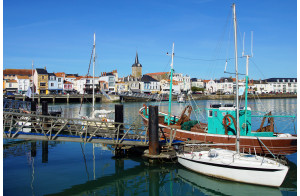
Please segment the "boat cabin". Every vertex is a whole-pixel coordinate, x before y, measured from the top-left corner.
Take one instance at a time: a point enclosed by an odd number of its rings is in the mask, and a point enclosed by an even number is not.
[[[210,108],[207,108],[208,134],[213,134],[232,135],[236,135],[236,126],[235,128],[236,120],[236,107],[232,104],[226,104],[222,106],[221,104],[213,104],[215,105],[210,105]],[[239,108],[239,117],[240,136],[254,136],[267,137],[271,137],[273,136],[273,132],[252,132],[251,125],[251,108],[248,107],[246,111],[244,107]],[[225,123],[228,126],[224,126]]]

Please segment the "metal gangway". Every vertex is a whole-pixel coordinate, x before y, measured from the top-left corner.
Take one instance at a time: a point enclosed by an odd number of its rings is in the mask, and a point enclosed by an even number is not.
[[[91,119],[66,118],[44,115],[39,115],[35,112],[27,113],[21,113],[18,111],[3,111],[3,138],[16,139],[44,140],[51,141],[63,141],[78,142],[95,143],[132,145],[137,146],[147,146],[149,141],[148,136],[148,126],[113,122],[104,122],[99,120]]]
[[[102,89],[101,88],[101,92],[108,100],[112,100],[112,98]]]

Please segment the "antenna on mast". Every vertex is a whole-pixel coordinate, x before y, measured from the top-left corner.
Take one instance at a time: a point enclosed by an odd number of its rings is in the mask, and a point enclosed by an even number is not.
[[[244,56],[244,45],[245,37],[245,33],[244,31],[243,42],[243,47],[242,56]]]
[[[251,31],[251,55],[253,58],[253,31]]]

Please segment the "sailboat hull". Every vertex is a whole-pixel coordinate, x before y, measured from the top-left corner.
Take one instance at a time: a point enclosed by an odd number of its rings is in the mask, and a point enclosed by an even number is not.
[[[256,137],[252,136],[240,136],[240,151],[255,154],[260,154],[262,155],[271,153],[265,148],[267,147],[274,155],[287,155],[292,154],[297,152],[297,137],[293,135],[278,134],[277,137],[259,137],[260,141]],[[190,140],[208,143],[225,144],[225,145],[217,147],[230,150],[235,150],[235,146],[230,146],[226,144],[235,144],[236,140],[235,135],[210,134],[205,132],[189,131],[183,130],[179,128],[174,128],[175,132],[176,130],[175,139],[178,140],[186,141]],[[171,128],[163,123],[159,123],[159,127],[163,127],[164,134],[169,137],[171,132]],[[140,109],[139,113],[142,118],[145,125],[148,124],[148,118],[144,114],[144,107]]]
[[[288,167],[275,162],[266,158],[253,156],[254,157],[241,157],[237,154],[234,155],[235,151],[230,151],[222,153],[227,150],[217,150],[219,154],[220,158],[216,157],[211,157],[208,155],[208,151],[204,151],[191,153],[187,153],[178,155],[178,162],[185,167],[196,172],[210,176],[223,179],[245,183],[269,186],[279,187],[283,182],[288,171]]]

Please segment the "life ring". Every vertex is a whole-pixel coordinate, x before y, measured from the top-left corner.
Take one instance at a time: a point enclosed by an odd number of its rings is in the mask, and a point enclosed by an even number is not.
[[[227,117],[223,119],[223,124],[228,126],[232,125],[231,124],[231,120],[227,115]],[[226,118],[228,122],[227,125],[226,123]]]
[[[107,122],[107,119],[106,118],[102,118],[103,123],[104,122]]]

